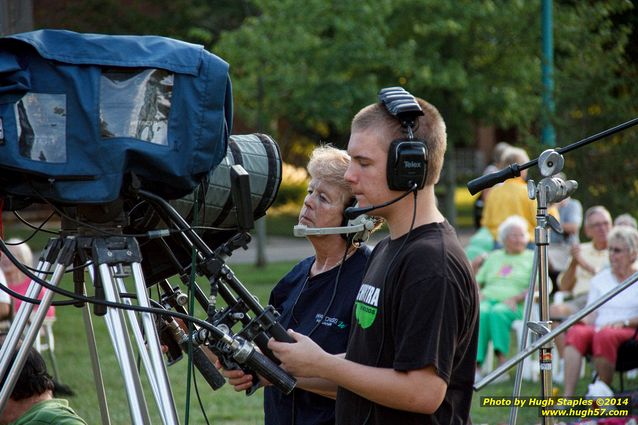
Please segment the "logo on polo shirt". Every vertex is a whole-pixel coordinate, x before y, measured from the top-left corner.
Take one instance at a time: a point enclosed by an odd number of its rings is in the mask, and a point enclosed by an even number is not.
[[[367,284],[362,284],[357,296],[355,304],[355,316],[359,325],[364,329],[369,328],[374,322],[376,318],[378,309],[378,304],[380,292],[380,288],[375,287]]]

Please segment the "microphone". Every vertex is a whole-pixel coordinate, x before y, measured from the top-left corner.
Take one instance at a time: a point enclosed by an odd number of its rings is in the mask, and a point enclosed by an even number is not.
[[[305,225],[299,224],[293,227],[293,235],[296,237],[300,237],[320,235],[344,234],[351,233],[355,233],[364,230],[365,228],[364,224],[359,224],[352,226],[331,227],[315,228],[310,228]]]
[[[192,359],[193,363],[213,390],[216,390],[222,387],[226,382],[224,377],[215,366],[212,360],[208,358],[202,346],[193,344],[192,351]],[[185,331],[181,328],[175,319],[172,318],[166,321],[166,326],[169,332],[184,352],[188,352],[188,346],[189,338]]]
[[[388,201],[378,205],[374,205],[367,207],[349,207],[344,210],[344,215],[347,220],[351,220],[361,215],[361,214],[365,214],[371,211],[382,208],[397,202],[405,197],[410,193],[415,191],[418,187],[416,183],[413,183],[411,188],[404,193],[398,197],[390,201]]]
[[[379,222],[379,218],[370,217],[366,215],[361,215],[355,220],[349,221],[348,226],[315,228],[310,228],[305,225],[298,224],[293,227],[293,235],[296,237],[300,237],[320,235],[343,234],[355,234],[352,238],[353,242],[365,242],[368,238]]]

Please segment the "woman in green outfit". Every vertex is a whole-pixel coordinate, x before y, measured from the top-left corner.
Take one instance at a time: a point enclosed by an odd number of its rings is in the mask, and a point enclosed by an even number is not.
[[[513,321],[522,318],[523,302],[527,293],[533,266],[533,251],[526,249],[530,237],[526,220],[519,216],[510,216],[499,226],[498,237],[504,248],[493,251],[486,257],[476,276],[476,280],[480,287],[480,313],[477,361],[479,367],[485,359],[489,342],[491,339],[499,363],[503,363],[509,351],[510,341],[510,331]]]

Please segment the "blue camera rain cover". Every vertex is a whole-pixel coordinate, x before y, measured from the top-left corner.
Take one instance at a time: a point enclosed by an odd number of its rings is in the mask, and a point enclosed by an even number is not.
[[[65,203],[105,203],[119,198],[134,174],[142,187],[167,199],[175,199],[190,193],[205,176],[216,167],[225,155],[232,119],[232,95],[227,63],[197,45],[158,36],[119,36],[77,33],[59,30],[41,30],[0,38],[0,190],[14,196]]]

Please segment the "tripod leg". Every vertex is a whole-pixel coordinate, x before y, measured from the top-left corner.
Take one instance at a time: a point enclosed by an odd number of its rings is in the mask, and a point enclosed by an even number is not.
[[[146,402],[144,397],[139,374],[136,368],[128,330],[125,323],[122,311],[118,309],[108,308],[106,317],[107,325],[109,332],[123,377],[128,400],[132,423],[141,425],[150,423],[150,419]],[[105,295],[107,301],[116,302],[120,302],[119,296],[116,292],[108,264],[100,264],[98,270],[101,277]]]
[[[91,317],[90,306],[87,304],[82,307],[85,330],[87,338],[87,342],[89,353],[91,360],[92,368],[98,401],[102,421],[102,425],[111,425],[105,388],[98,353],[95,335]]]
[[[142,332],[138,318],[134,311],[126,311],[138,348],[138,352],[144,365],[150,384],[164,423],[170,424],[178,423],[176,411],[164,362],[162,357],[154,319],[150,313],[142,313],[141,318],[144,334]],[[150,306],[146,292],[146,286],[142,275],[135,274],[135,266],[139,267],[139,263],[133,263],[134,276],[139,306]],[[120,292],[127,292],[123,279],[116,279]],[[129,305],[131,300],[122,300]],[[144,335],[148,338],[145,344]]]
[[[534,254],[532,272],[528,289],[528,293],[526,297],[523,319],[523,329],[521,333],[521,339],[519,348],[519,352],[523,352],[527,345],[528,328],[527,323],[529,322],[531,314],[531,308],[534,302],[534,297],[538,268],[538,249],[535,249]],[[524,365],[525,360],[518,363],[516,372],[512,397],[515,398],[520,396],[520,392]],[[512,425],[516,423],[518,410],[518,406],[514,405],[510,408],[509,424]]]
[[[34,305],[23,301],[20,307],[5,338],[0,354],[0,376],[3,376],[10,361],[10,357],[5,354],[15,349],[23,333],[29,322],[29,318],[34,308]],[[32,282],[29,286],[25,294],[26,297],[36,299],[39,294],[41,286],[36,282]],[[44,271],[37,276],[43,278],[44,273],[50,269],[52,264],[40,262],[37,269]]]
[[[28,353],[38,334],[48,308],[51,304],[54,293],[50,290],[45,288],[38,310],[32,315],[34,305],[23,302],[0,352],[0,375],[6,378],[0,392],[0,410],[4,408],[11,394],[26,360]],[[67,266],[71,263],[76,242],[70,238],[66,238],[63,249],[60,251],[53,275],[49,284],[58,287]],[[31,298],[37,298],[42,288],[38,282],[31,282],[26,294]],[[50,263],[41,260],[39,266],[42,267],[42,272],[38,273],[38,277],[42,278],[50,268]],[[54,245],[60,246],[58,241],[49,243],[47,250]],[[14,361],[12,356],[19,344],[20,347]],[[20,337],[26,327],[22,344],[20,345]],[[7,370],[12,360],[11,369]],[[27,325],[30,317],[31,323]]]
[[[0,377],[4,376],[11,357],[7,357],[6,353],[13,352],[19,341],[28,322],[34,307],[32,304],[24,302],[19,309],[5,338],[3,346],[0,352]],[[45,279],[49,270],[56,259],[62,243],[60,239],[51,239],[43,251],[38,263],[36,276],[41,279]],[[40,292],[41,286],[32,282],[25,295],[30,298],[36,299]],[[1,402],[0,406],[4,406]]]

